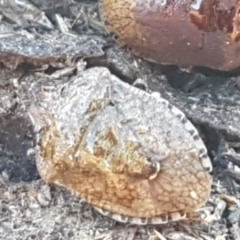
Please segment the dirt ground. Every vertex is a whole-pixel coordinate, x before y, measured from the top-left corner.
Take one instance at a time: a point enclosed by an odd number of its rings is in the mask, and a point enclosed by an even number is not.
[[[240,240],[240,195],[239,191],[240,187],[240,80],[239,72],[229,73],[217,72],[199,68],[190,70],[180,69],[175,66],[163,66],[147,62],[130,54],[126,47],[118,47],[111,36],[106,33],[100,23],[96,1],[66,1],[32,0],[48,17],[52,21],[54,29],[50,31],[34,25],[23,28],[1,15],[0,30],[0,171],[0,239],[12,240],[23,239],[81,239],[85,240],[102,239],[108,240],[112,239],[133,240],[137,239],[182,240]],[[132,84],[138,79],[143,80],[134,85],[147,91],[157,91],[171,103],[182,110],[198,129],[208,149],[213,165],[212,175],[214,180],[210,197],[206,207],[201,210],[206,218],[204,222],[186,220],[157,226],[137,226],[119,223],[101,215],[89,205],[65,189],[58,186],[46,184],[39,176],[35,164],[35,135],[27,113],[33,95],[29,90],[32,83],[44,84],[54,79],[67,79],[75,74],[75,63],[83,58],[87,68],[98,66],[104,66],[123,81]],[[69,31],[62,33],[56,20],[56,13],[61,16]],[[24,47],[37,46],[41,46],[38,52],[26,52]],[[41,41],[49,42],[51,47],[47,47]],[[1,12],[4,7],[0,5]],[[68,69],[67,73],[62,71]]]

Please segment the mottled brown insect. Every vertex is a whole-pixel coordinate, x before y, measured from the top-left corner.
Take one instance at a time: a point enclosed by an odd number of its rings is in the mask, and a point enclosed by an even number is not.
[[[44,88],[39,91],[32,89],[36,101],[30,109],[30,116],[37,133],[37,164],[40,174],[45,181],[63,185],[90,203],[101,212],[119,221],[141,224],[153,224],[164,223],[170,220],[178,220],[205,204],[209,196],[212,180],[209,172],[212,168],[206,149],[197,131],[181,111],[156,94],[150,94],[135,88],[121,81],[110,73],[106,68],[99,67],[86,70],[67,83],[56,82],[56,86]]]
[[[239,13],[240,5],[240,0],[138,0],[100,0],[99,4],[101,17],[105,24],[107,29],[117,35],[119,41],[129,46],[133,53],[151,61],[166,64],[172,64],[184,67],[193,66],[201,66],[221,70],[232,70],[240,66],[240,23]]]

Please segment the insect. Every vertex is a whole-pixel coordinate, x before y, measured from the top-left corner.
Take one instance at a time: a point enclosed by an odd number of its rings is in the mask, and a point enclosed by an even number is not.
[[[117,41],[125,44],[130,48],[131,52],[148,60],[159,63],[177,65],[182,67],[199,66],[226,71],[235,69],[240,66],[240,56],[239,52],[240,48],[240,19],[239,15],[240,1],[236,0],[171,0],[100,0],[99,4],[100,14],[102,19],[105,24],[108,31],[114,33],[117,37]]]
[[[63,83],[57,82],[51,87],[34,88],[30,91],[34,94],[35,101],[28,111],[37,135],[37,167],[42,178],[47,182],[59,184],[70,190],[91,204],[100,212],[118,221],[139,224],[156,224],[165,223],[170,220],[175,221],[182,219],[206,203],[210,193],[212,179],[209,173],[212,167],[207,151],[196,129],[181,111],[156,94],[151,94],[124,83],[103,67],[95,67],[84,71],[70,81]]]

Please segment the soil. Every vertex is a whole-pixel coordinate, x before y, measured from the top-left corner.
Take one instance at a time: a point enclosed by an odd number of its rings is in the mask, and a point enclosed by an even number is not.
[[[66,0],[58,1],[40,0],[30,1],[42,10],[54,25],[52,30],[46,29],[36,24],[31,23],[23,28],[1,14],[0,34],[0,162],[0,239],[12,240],[23,239],[116,239],[131,240],[140,239],[181,240],[236,240],[240,239],[240,127],[240,75],[238,71],[229,73],[219,72],[201,68],[181,69],[176,66],[166,66],[147,62],[130,54],[127,47],[116,45],[111,35],[107,34],[99,19],[96,0],[76,1]],[[198,129],[206,145],[213,164],[213,170],[212,175],[214,180],[210,197],[206,207],[203,210],[205,221],[187,220],[156,226],[136,226],[116,222],[99,214],[92,207],[63,188],[45,183],[38,174],[35,163],[35,135],[28,114],[28,108],[31,103],[32,95],[29,90],[32,83],[45,84],[53,79],[60,78],[66,80],[75,74],[75,66],[80,60],[84,60],[87,68],[98,66],[104,66],[123,81],[148,91],[157,91],[171,103],[183,111]],[[56,14],[61,17],[68,31],[64,33],[58,25]],[[38,43],[49,47],[39,48],[39,51],[25,51]],[[5,10],[0,2],[0,12]]]

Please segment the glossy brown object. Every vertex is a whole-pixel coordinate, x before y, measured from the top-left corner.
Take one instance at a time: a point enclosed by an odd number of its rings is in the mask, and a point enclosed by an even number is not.
[[[240,19],[239,15],[240,4],[240,0],[100,0],[99,6],[102,19],[105,23],[108,30],[116,34],[120,40],[132,49],[135,54],[143,57],[148,60],[165,64],[169,64],[178,65],[183,67],[196,66],[201,66],[221,70],[232,70],[240,66]]]

